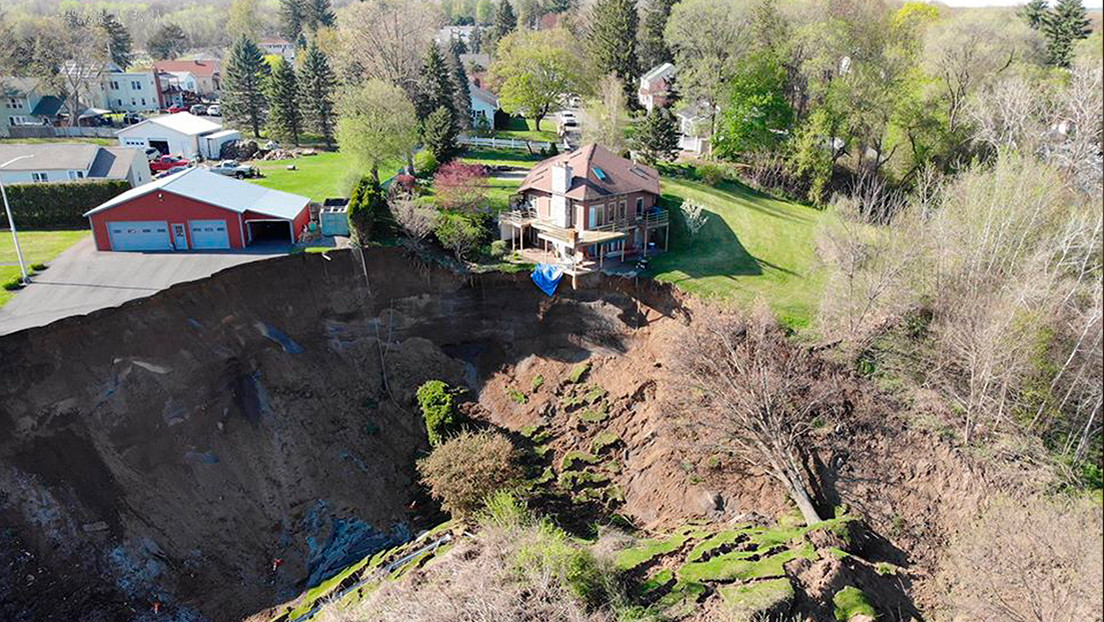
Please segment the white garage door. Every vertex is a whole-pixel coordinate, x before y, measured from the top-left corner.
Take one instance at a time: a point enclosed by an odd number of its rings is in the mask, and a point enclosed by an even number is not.
[[[191,236],[192,248],[197,249],[225,249],[230,248],[228,232],[225,220],[198,220],[189,222]]]
[[[118,221],[108,223],[109,238],[112,250],[121,251],[163,250],[171,250],[170,240],[167,223],[163,221]]]

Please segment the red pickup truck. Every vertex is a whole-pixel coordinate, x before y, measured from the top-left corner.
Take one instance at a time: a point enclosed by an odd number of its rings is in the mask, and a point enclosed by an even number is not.
[[[191,166],[191,162],[185,158],[169,155],[163,155],[149,162],[150,171],[156,172],[165,171],[175,167],[186,167]]]

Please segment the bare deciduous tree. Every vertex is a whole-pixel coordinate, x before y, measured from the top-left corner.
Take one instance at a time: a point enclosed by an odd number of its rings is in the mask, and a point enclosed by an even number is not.
[[[680,210],[683,216],[684,222],[692,238],[696,238],[700,231],[708,221],[709,212],[705,211],[703,203],[691,200],[685,200],[680,205]]]
[[[1101,590],[1104,542],[1100,507],[1089,500],[1080,501],[1035,499],[1024,502],[1003,499],[992,504],[972,527],[957,536],[950,545],[941,577],[946,584],[956,620],[983,622],[1002,620],[1013,622],[1080,622],[1100,619],[1103,603]]]
[[[812,499],[804,465],[815,418],[832,414],[838,406],[839,377],[830,366],[807,350],[788,342],[785,333],[764,307],[747,317],[725,314],[715,311],[702,311],[685,333],[679,353],[678,368],[694,389],[685,393],[685,426],[697,446],[712,451],[730,452],[745,463],[780,482],[809,525],[821,520]]]
[[[401,87],[409,96],[413,95],[421,72],[424,55],[440,24],[440,13],[415,0],[370,0],[352,4],[340,12],[338,18],[342,52],[341,59],[346,74],[364,78],[381,80]]]
[[[404,233],[416,243],[422,242],[434,229],[436,221],[436,212],[433,208],[425,206],[419,202],[418,198],[406,193],[397,193],[389,202],[390,211],[397,223]]]

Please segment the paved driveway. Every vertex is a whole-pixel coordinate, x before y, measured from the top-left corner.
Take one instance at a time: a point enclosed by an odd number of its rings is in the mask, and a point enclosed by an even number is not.
[[[241,251],[144,253],[138,252],[97,252],[90,236],[71,247],[52,261],[49,268],[34,278],[34,282],[16,294],[0,311],[0,335],[31,327],[44,325],[64,317],[85,314],[98,309],[117,306],[128,300],[151,295],[174,284],[203,278],[227,267],[284,254],[290,249],[287,245],[262,246]]]

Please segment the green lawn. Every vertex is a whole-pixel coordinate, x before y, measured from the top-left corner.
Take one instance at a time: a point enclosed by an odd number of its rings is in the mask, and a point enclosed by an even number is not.
[[[769,303],[784,323],[798,328],[810,322],[823,282],[814,269],[814,232],[824,213],[815,209],[770,198],[737,183],[725,182],[718,188],[683,179],[665,179],[662,186],[664,202],[672,211],[670,252],[653,257],[650,268],[657,280],[673,283],[686,291],[705,297],[749,303],[761,297]],[[675,207],[685,198],[702,202],[710,213],[709,219],[695,240],[690,238]]]
[[[49,262],[63,251],[90,234],[86,229],[78,231],[19,231],[20,245],[29,270],[32,264]],[[21,274],[10,230],[0,230],[0,283],[7,283]],[[0,307],[7,303],[15,292],[0,289]]]
[[[512,117],[504,130],[496,130],[495,138],[511,138],[522,140],[554,142],[558,139],[554,130],[556,122],[553,118],[547,117],[541,121],[541,130],[537,131],[535,121],[517,117]]]
[[[545,158],[539,155],[529,155],[525,150],[495,149],[467,149],[459,158],[462,162],[482,164],[486,166],[510,166],[530,169]]]
[[[355,165],[350,157],[340,152],[322,152],[313,156],[305,156],[289,160],[257,161],[253,163],[265,176],[251,181],[266,187],[310,197],[313,201],[320,202],[327,198],[347,196],[359,175],[369,173]],[[381,181],[391,177],[401,168],[401,163],[397,162],[380,170]],[[297,170],[287,170],[288,164],[294,164]]]

